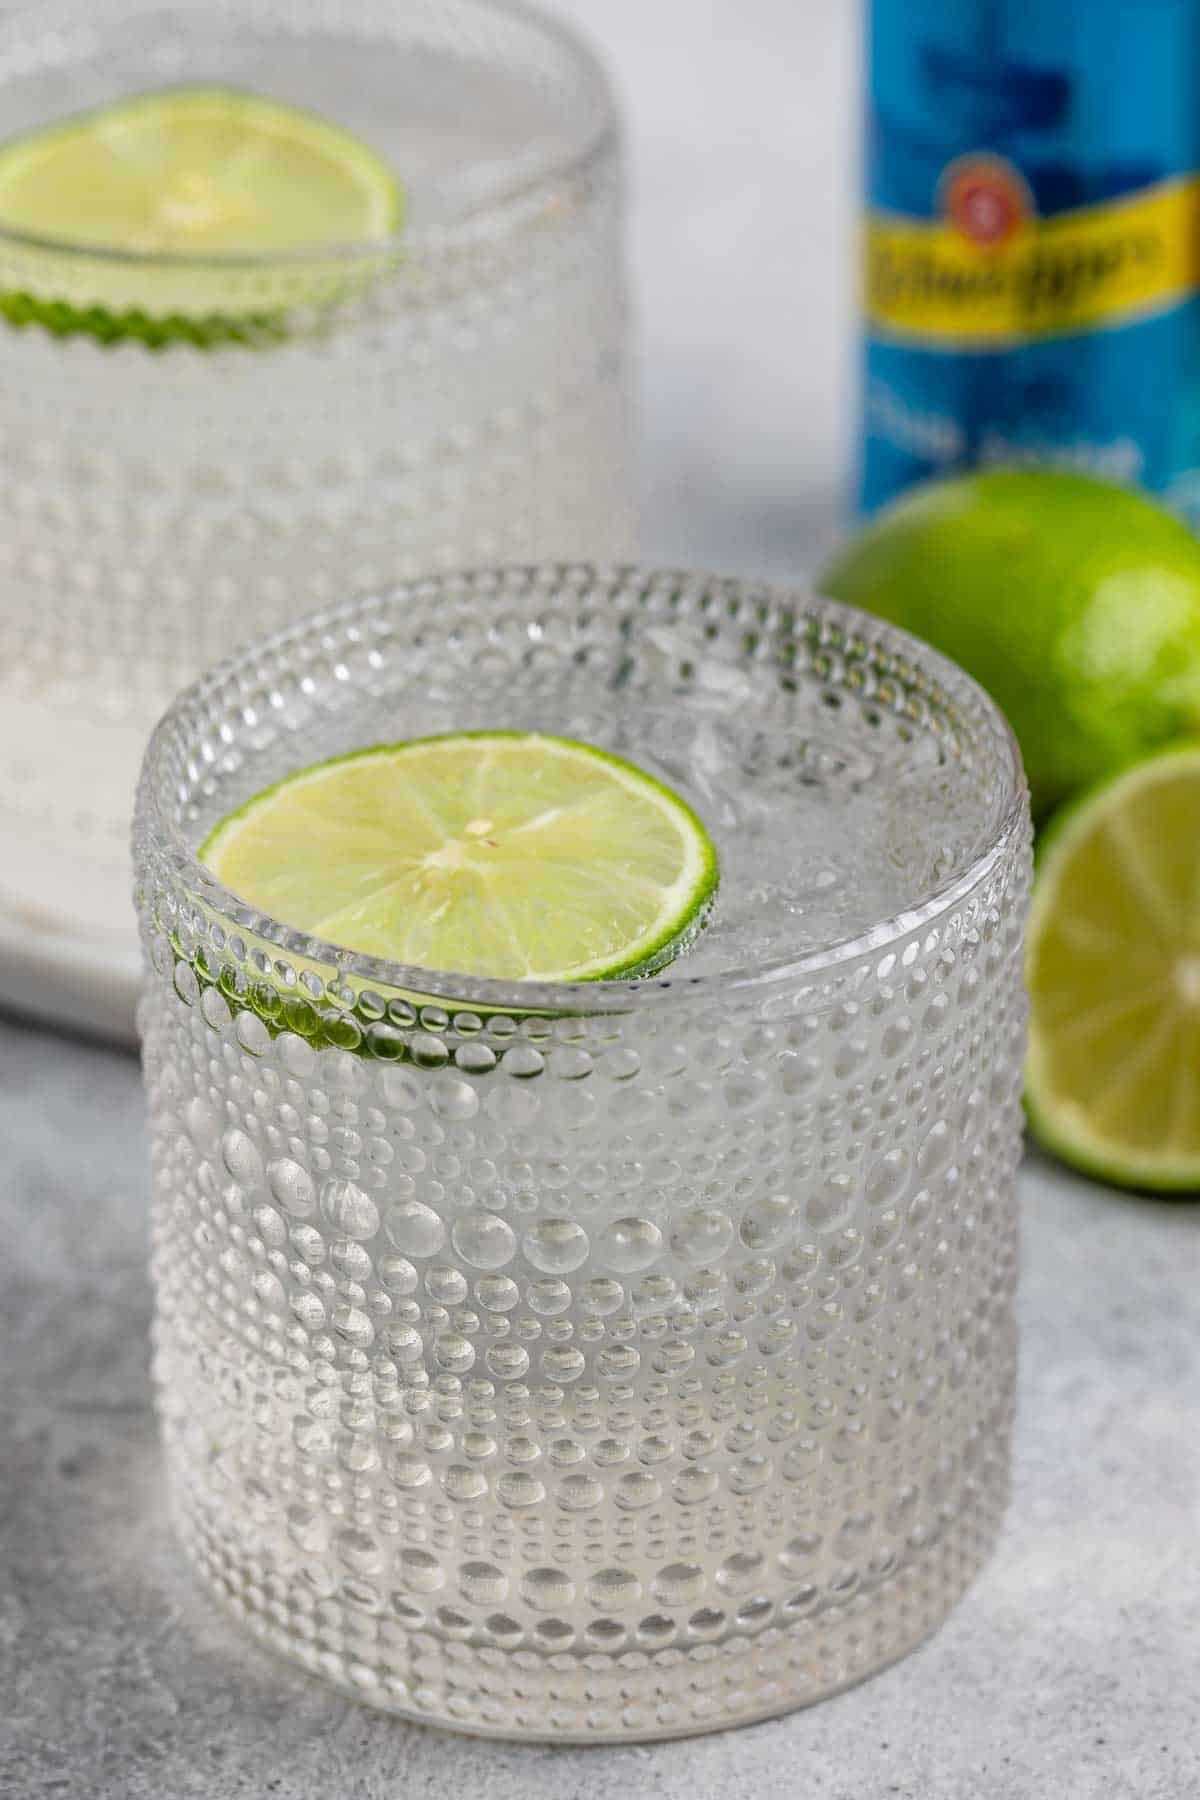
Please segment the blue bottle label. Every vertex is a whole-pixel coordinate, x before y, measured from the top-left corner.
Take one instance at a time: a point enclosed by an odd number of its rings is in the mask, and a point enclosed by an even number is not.
[[[863,502],[870,511],[914,481],[980,462],[1065,464],[1151,488],[1200,522],[1200,104],[1200,0],[1096,0],[1083,17],[1070,0],[874,0],[864,303],[867,329]]]

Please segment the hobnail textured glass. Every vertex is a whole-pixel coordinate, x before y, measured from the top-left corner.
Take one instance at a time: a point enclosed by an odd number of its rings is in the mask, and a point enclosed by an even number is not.
[[[1020,1087],[1025,1021],[1020,954],[1029,875],[1028,809],[1012,738],[981,691],[927,648],[847,608],[734,583],[570,568],[434,580],[333,610],[236,658],[182,697],[156,734],[143,773],[134,843],[147,978],[141,1018],[153,1148],[156,1374],[174,1511],[189,1556],[212,1593],[270,1647],[348,1693],[424,1721],[512,1737],[590,1741],[663,1737],[736,1724],[821,1698],[900,1657],[942,1621],[990,1551],[1006,1502],[1014,1380]],[[738,845],[710,802],[726,879],[717,905],[747,912],[735,963],[698,949],[652,980],[559,988],[425,974],[330,949],[246,908],[213,882],[192,852],[214,821],[288,768],[392,734],[489,722],[569,726],[582,693],[608,743],[654,716],[709,759],[721,705],[774,723],[803,788],[836,821],[856,785],[881,784],[899,837],[928,830],[903,768],[929,765],[949,818],[965,797],[972,830],[930,886],[844,941],[754,953],[756,898],[729,891]]]
[[[0,16],[0,90],[6,139],[91,106],[180,81],[254,90],[326,114],[381,152],[408,188],[409,219],[395,244],[291,257],[208,259],[110,255],[0,231],[0,826],[122,867],[138,759],[151,724],[181,685],[242,642],[347,593],[444,568],[551,556],[629,553],[619,142],[608,86],[587,53],[555,25],[505,0],[73,0]],[[229,336],[229,322],[252,321],[244,343]],[[39,873],[29,905],[48,899]]]

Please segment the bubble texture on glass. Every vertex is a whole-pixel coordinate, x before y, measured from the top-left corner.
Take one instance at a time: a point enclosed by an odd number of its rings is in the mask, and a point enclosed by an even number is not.
[[[620,151],[604,80],[568,39],[487,0],[298,0],[73,0],[49,30],[35,7],[6,8],[0,23],[0,91],[8,139],[104,98],[163,87],[191,69],[237,90],[259,88],[328,116],[375,147],[409,191],[401,256],[191,265],[183,274],[160,271],[138,306],[140,274],[89,255],[0,235],[0,577],[5,602],[0,622],[0,825],[124,869],[136,764],[149,729],[180,686],[246,640],[353,592],[434,570],[562,556],[620,557],[630,546]],[[238,342],[211,321],[266,320]],[[158,307],[196,329],[152,332]],[[109,313],[96,296],[126,290],[130,312]]]
[[[902,1655],[940,1622],[990,1550],[1006,1503],[1014,1381],[1020,1080],[1025,1024],[1020,951],[1029,876],[1028,819],[1003,725],[975,688],[912,641],[844,609],[735,584],[570,568],[436,580],[337,610],[255,649],[182,699],[152,752],[142,784],[135,860],[148,977],[142,1013],[154,1169],[155,1367],[175,1513],[187,1552],[211,1590],[272,1648],[372,1704],[461,1729],[540,1739],[647,1739],[730,1725],[819,1699]],[[781,960],[789,927],[805,949],[805,916],[778,906],[792,866],[782,855],[760,899],[724,895],[734,922],[652,982],[500,997],[484,983],[387,983],[385,969],[349,955],[334,960],[214,890],[178,846],[283,769],[421,717],[439,666],[457,701],[446,724],[536,704],[555,730],[589,704],[630,754],[651,759],[662,705],[713,775],[706,806],[730,867],[787,746],[821,732],[827,758],[788,765],[797,805],[843,820],[873,785],[899,841],[927,830],[910,809],[943,794],[935,857],[896,865],[928,879],[846,945]],[[852,843],[835,838],[846,919],[857,929]]]

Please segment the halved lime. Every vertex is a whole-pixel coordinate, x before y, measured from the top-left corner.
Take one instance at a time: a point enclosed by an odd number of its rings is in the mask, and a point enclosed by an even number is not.
[[[1121,1185],[1157,1191],[1200,1190],[1200,745],[1192,744],[1144,760],[1068,809],[1048,831],[1041,847],[1027,954],[1033,1021],[1026,1099],[1035,1130],[1046,1145],[1075,1166]]]
[[[341,947],[419,968],[505,979],[584,981],[652,972],[678,953],[701,924],[718,882],[717,860],[711,841],[695,813],[666,786],[633,765],[587,744],[542,734],[498,731],[454,734],[383,746],[302,770],[254,798],[213,830],[200,856],[221,882],[247,903],[286,924]]]
[[[0,228],[38,240],[43,250],[11,245],[5,259],[30,264],[26,292],[5,296],[5,309],[19,324],[26,316],[59,329],[96,329],[88,310],[115,317],[138,309],[150,318],[171,314],[189,319],[266,312],[303,289],[305,269],[251,270],[232,306],[227,293],[239,276],[149,262],[130,264],[107,256],[180,259],[265,258],[303,254],[310,286],[322,287],[321,256],[387,239],[400,228],[405,203],[397,180],[386,164],[354,135],[307,111],[245,93],[215,88],[181,88],[140,96],[63,121],[0,147]],[[64,275],[51,255],[55,243],[74,246]],[[71,284],[66,292],[43,291],[60,276]]]

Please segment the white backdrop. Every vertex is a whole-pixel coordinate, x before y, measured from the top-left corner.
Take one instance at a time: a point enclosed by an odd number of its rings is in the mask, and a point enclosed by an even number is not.
[[[633,256],[640,345],[645,556],[753,573],[793,576],[827,544],[839,521],[852,451],[855,377],[855,227],[859,156],[859,0],[542,0],[589,35],[604,53],[623,97],[631,148]]]

